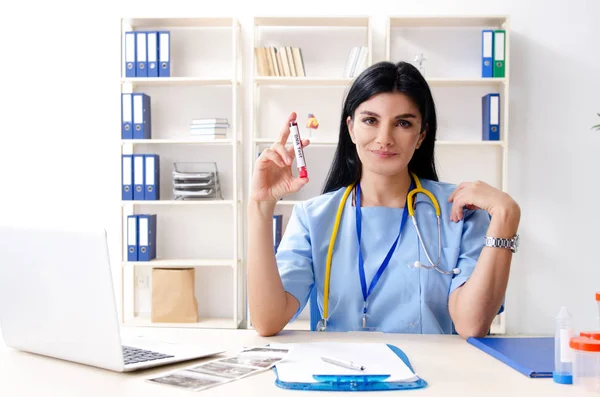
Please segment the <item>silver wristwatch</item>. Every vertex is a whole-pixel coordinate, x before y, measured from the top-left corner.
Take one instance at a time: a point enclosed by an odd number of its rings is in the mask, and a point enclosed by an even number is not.
[[[519,245],[519,236],[517,233],[513,238],[509,239],[492,237],[485,236],[485,247],[493,247],[510,249],[513,253],[517,252]]]

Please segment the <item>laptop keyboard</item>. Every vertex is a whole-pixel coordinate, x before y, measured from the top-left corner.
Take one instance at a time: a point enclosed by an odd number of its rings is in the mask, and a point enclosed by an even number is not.
[[[136,348],[131,347],[127,346],[123,346],[123,353],[125,364],[132,364],[150,361],[166,358],[171,358],[175,356],[155,352],[153,351]]]

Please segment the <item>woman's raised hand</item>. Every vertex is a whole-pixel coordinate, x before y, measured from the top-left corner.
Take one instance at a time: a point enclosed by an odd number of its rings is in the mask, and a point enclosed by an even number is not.
[[[295,177],[292,173],[292,163],[294,159],[294,150],[293,145],[286,145],[290,133],[289,122],[296,120],[296,113],[292,112],[286,121],[279,138],[271,147],[263,150],[261,154],[256,161],[251,184],[251,188],[250,199],[257,201],[276,201],[287,195],[298,191],[308,182],[308,178],[303,178]],[[309,145],[309,140],[303,138],[301,146],[305,147]]]

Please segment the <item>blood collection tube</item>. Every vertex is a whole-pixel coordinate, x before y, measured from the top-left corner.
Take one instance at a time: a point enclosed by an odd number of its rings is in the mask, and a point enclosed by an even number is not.
[[[303,150],[301,138],[297,123],[294,121],[290,121],[289,126],[292,137],[293,142],[296,161],[299,175],[300,178],[307,178],[308,176],[306,166],[305,158]]]

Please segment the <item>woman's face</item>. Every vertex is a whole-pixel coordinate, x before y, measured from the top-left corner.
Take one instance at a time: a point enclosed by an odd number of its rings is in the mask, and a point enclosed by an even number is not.
[[[406,170],[415,150],[419,148],[425,137],[426,133],[425,128],[421,133],[422,117],[418,109],[410,98],[400,92],[377,94],[359,105],[354,114],[354,119],[348,117],[347,122],[351,138],[357,149],[358,155],[363,165],[363,173],[372,172],[385,176],[392,176]]]

